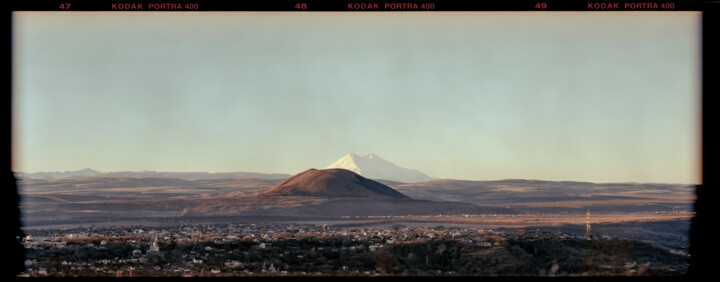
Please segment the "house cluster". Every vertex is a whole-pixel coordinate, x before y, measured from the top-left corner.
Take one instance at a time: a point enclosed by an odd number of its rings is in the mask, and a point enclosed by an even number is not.
[[[570,234],[542,232],[530,232],[522,230],[497,230],[476,228],[434,227],[419,226],[415,227],[396,225],[384,227],[341,227],[324,224],[297,224],[264,223],[256,224],[183,225],[158,227],[135,226],[131,227],[81,228],[62,230],[30,230],[22,241],[29,254],[24,275],[28,276],[65,275],[135,276],[140,275],[200,276],[277,275],[315,275],[319,273],[290,270],[288,265],[294,263],[302,264],[311,261],[316,253],[352,253],[375,252],[389,245],[421,243],[450,240],[480,247],[491,247],[499,245],[508,240],[578,239],[582,237]],[[105,254],[105,257],[77,256],[80,251]],[[366,271],[344,267],[337,271],[360,274]],[[605,235],[583,237],[590,240],[610,239]],[[48,253],[63,254],[63,250],[73,254],[62,258]],[[120,249],[120,255],[107,256],[108,251]],[[300,243],[309,240],[316,243],[309,245]],[[326,244],[332,241],[338,244]]]

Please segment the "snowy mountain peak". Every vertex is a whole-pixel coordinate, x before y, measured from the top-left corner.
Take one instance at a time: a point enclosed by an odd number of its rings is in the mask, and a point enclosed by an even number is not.
[[[337,161],[326,168],[340,168],[349,170],[372,179],[382,179],[409,183],[413,183],[431,181],[430,177],[419,171],[413,169],[403,168],[396,165],[374,154],[368,154],[364,156],[360,156],[356,154],[352,153],[341,158]]]
[[[374,154],[369,154],[365,156],[365,158],[370,159],[375,159],[387,162],[387,161]]]

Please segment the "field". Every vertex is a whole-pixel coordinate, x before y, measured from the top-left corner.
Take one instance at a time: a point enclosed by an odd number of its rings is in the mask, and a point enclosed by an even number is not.
[[[590,209],[594,222],[651,221],[668,217],[687,217],[693,201],[693,186],[662,184],[599,184],[580,182],[558,182],[519,180],[480,181],[442,180],[410,184],[384,181],[390,186],[412,198],[403,200],[306,197],[256,197],[260,193],[283,180],[246,178],[191,180],[172,178],[86,177],[82,178],[51,180],[28,179],[19,181],[24,226],[56,224],[79,224],[122,221],[180,221],[195,218],[219,216],[251,217],[264,216],[320,217],[329,218],[380,216],[415,216],[424,220],[441,220],[436,215],[451,216],[467,215],[467,217],[447,217],[442,219],[445,223],[466,222],[477,224],[507,226],[554,226],[562,224],[584,224],[584,214]],[[482,217],[482,215],[507,215],[503,217]]]

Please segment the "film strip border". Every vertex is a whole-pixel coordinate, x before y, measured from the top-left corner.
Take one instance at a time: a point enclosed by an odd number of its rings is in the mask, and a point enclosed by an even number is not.
[[[180,0],[58,0],[23,1],[17,0],[6,4],[14,11],[166,11],[342,11],[358,12],[437,11],[608,11],[612,12],[627,11],[720,11],[720,1],[666,0],[662,1],[648,0],[626,1],[550,1],[546,0],[520,1],[495,0],[455,1],[430,0],[414,1],[403,0],[389,1],[368,1],[364,0],[348,1],[323,1],[301,0],[254,1]]]

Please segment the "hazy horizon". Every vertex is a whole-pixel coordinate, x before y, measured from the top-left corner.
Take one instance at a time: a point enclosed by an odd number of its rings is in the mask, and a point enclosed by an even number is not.
[[[94,169],[90,167],[80,169],[68,171],[36,171],[32,172],[20,171],[13,171],[16,172],[29,174],[42,173],[58,173],[75,172],[89,169],[101,173],[142,173],[146,172],[165,173],[208,173],[212,174],[219,173],[248,173],[271,174],[287,174],[291,176],[298,174],[305,170],[291,173],[279,172],[240,171],[217,171],[213,172],[205,171],[177,171],[155,170],[133,170],[111,171],[102,171]],[[623,181],[598,182],[584,181],[568,179],[560,179],[552,180],[544,179],[522,178],[483,179],[471,179],[441,178],[430,176],[434,180],[447,180],[470,181],[493,181],[516,180],[560,182],[588,182],[596,184],[630,184],[634,183],[641,184],[658,184],[681,185],[698,185],[694,183],[666,182],[645,182]],[[337,169],[335,168],[309,167],[304,170],[313,169],[321,170],[326,169]],[[388,179],[377,178],[383,181]],[[394,181],[398,183],[402,181]],[[375,180],[376,178],[371,178]]]
[[[586,12],[310,13],[233,12],[213,13],[13,12],[13,170],[24,172],[94,170],[105,172],[136,171],[297,173],[313,167],[321,169],[347,154],[375,154],[399,166],[418,170],[434,178],[471,180],[524,179],[567,181],[700,184],[700,12],[590,13]]]

